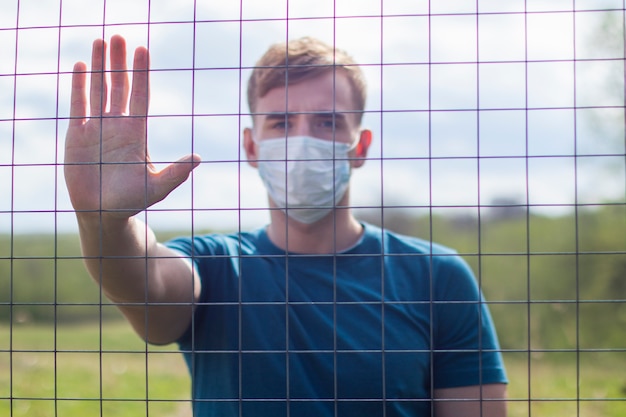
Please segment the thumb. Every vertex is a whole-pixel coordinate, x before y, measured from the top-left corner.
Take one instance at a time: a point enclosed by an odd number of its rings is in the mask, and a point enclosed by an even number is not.
[[[193,169],[194,169],[200,164],[201,160],[200,156],[196,154],[190,154],[170,164],[154,175],[152,187],[153,191],[154,202],[160,201],[173,191],[176,188],[186,181]]]

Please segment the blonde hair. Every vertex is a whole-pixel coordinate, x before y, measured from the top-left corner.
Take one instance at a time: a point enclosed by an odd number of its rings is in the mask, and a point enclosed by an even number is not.
[[[284,43],[273,44],[257,63],[249,79],[247,93],[248,104],[251,112],[255,113],[258,99],[263,97],[272,89],[299,83],[305,80],[319,76],[330,71],[341,70],[346,76],[351,84],[357,119],[360,124],[365,106],[366,96],[366,84],[363,73],[352,57],[342,50],[333,47],[319,40],[309,37],[304,37]]]

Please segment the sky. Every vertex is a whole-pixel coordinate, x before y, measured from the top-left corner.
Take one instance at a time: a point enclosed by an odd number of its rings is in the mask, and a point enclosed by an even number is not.
[[[352,174],[351,202],[356,212],[381,208],[426,214],[431,210],[451,215],[476,214],[479,207],[503,200],[532,205],[537,212],[549,215],[563,214],[575,206],[625,201],[624,142],[624,54],[623,31],[602,32],[602,24],[608,19],[624,22],[623,0],[486,0],[433,2],[414,0],[242,0],[238,2],[143,0],[24,0],[4,6],[0,19],[0,233],[71,232],[77,229],[63,178],[63,148],[68,115],[71,68],[76,61],[88,62],[93,39],[120,34],[127,38],[129,50],[145,44],[151,51],[151,97],[148,141],[152,160],[165,163],[194,151],[204,159],[187,182],[141,216],[156,229],[205,229],[234,230],[261,226],[269,220],[266,194],[256,171],[246,163],[240,144],[242,128],[251,125],[244,93],[251,68],[270,44],[302,36],[314,36],[349,52],[363,67],[368,83],[368,101],[363,125],[375,133],[367,163]]]

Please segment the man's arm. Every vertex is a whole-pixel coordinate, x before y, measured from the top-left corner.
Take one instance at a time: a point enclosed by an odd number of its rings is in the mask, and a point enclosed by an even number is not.
[[[434,399],[435,417],[506,417],[506,384],[488,384],[480,386],[480,385],[455,388],[434,389]]]
[[[166,344],[177,340],[189,326],[194,309],[194,304],[199,298],[201,286],[198,278],[190,263],[168,248],[158,243],[153,233],[146,225],[135,218],[123,219],[103,219],[96,215],[78,215],[78,219],[82,250],[86,267],[90,274],[100,285],[105,296],[115,303],[141,338],[151,343],[158,344]]]
[[[137,48],[134,55],[132,89],[126,64],[126,46],[123,37],[115,36],[111,40],[111,91],[106,78],[106,43],[102,40],[94,41],[92,53],[91,84],[88,99],[86,65],[80,62],[75,65],[73,74],[69,125],[66,138],[64,172],[69,195],[77,216],[84,259],[91,276],[100,284],[104,294],[116,303],[140,336],[153,343],[167,343],[175,340],[188,328],[193,311],[192,303],[199,298],[200,284],[190,264],[157,242],[153,232],[133,216],[164,198],[187,178],[192,169],[199,165],[199,156],[189,155],[159,171],[153,165],[147,152],[147,117],[149,97],[149,56],[146,48]]]

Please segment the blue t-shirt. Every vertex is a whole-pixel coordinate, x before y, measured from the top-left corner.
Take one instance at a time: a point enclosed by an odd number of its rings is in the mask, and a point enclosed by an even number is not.
[[[398,235],[365,223],[364,235],[357,245],[346,251],[332,255],[307,255],[285,252],[271,243],[264,229],[229,235],[209,235],[171,241],[169,247],[188,256],[198,271],[202,284],[202,293],[191,325],[178,343],[191,372],[194,416],[219,416],[287,416],[316,416],[382,416],[385,409],[386,416],[431,416],[432,389],[507,382],[494,326],[487,307],[471,271],[465,262],[451,250],[424,240]]]

